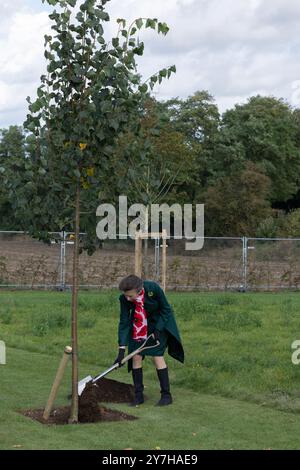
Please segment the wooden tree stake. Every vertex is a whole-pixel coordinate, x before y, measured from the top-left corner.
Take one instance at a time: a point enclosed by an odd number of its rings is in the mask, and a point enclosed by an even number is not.
[[[66,346],[58,369],[56,374],[46,406],[43,414],[43,418],[46,422],[48,420],[55,400],[57,395],[58,389],[62,380],[71,352],[72,354],[72,349],[70,346]]]
[[[150,237],[155,238],[162,238],[162,246],[161,244],[162,250],[162,287],[165,292],[166,288],[167,264],[167,232],[165,229],[161,232],[163,233],[155,232],[144,233],[140,232],[136,232],[135,241],[135,275],[141,277],[142,275],[142,240]]]

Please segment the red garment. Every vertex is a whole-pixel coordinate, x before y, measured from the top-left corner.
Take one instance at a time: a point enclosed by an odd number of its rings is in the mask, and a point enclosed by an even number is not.
[[[146,311],[144,307],[144,298],[145,292],[143,288],[141,292],[137,298],[133,301],[135,305],[135,310],[133,318],[133,339],[137,341],[141,341],[147,339],[147,315]]]

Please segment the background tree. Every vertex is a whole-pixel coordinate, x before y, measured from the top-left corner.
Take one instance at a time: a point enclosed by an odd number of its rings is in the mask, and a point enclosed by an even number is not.
[[[273,204],[286,201],[295,195],[299,189],[300,179],[299,121],[291,107],[281,99],[270,97],[255,96],[249,99],[248,103],[241,105],[236,105],[234,109],[227,111],[223,117],[219,143],[216,149],[216,153],[220,159],[225,156],[224,150],[228,147],[226,162],[228,172],[237,168],[247,161],[254,162],[260,171],[270,178],[271,182],[270,200]],[[222,152],[219,152],[221,146]]]
[[[138,136],[129,131],[119,139],[115,154],[111,160],[105,176],[107,184],[102,186],[103,190],[101,198],[110,201],[116,199],[121,195],[127,194],[129,204],[140,202],[146,206],[147,216],[146,229],[150,230],[149,217],[151,204],[174,203],[181,203],[190,202],[184,188],[194,182],[194,172],[196,168],[195,154],[192,149],[187,143],[183,134],[173,128],[168,116],[157,101],[149,96],[144,105],[143,116],[141,120],[141,129]],[[148,244],[148,239],[144,239],[144,246],[145,261],[144,266],[144,276],[148,274],[147,260]]]
[[[0,129],[0,174],[4,174],[6,169],[14,158],[25,159],[26,150],[25,143],[25,135],[22,126],[14,126],[9,127],[8,129]],[[6,189],[3,184],[0,184],[0,228],[3,230],[17,230],[19,227],[18,222],[15,217]]]
[[[189,202],[199,202],[203,196],[203,190],[217,178],[215,155],[215,148],[218,137],[221,120],[218,108],[212,95],[206,90],[196,92],[185,100],[176,99],[170,100],[160,105],[168,114],[173,128],[184,136],[184,140],[192,154],[196,154],[196,167],[194,168],[193,181],[187,181],[185,188],[189,196]]]
[[[271,186],[271,181],[267,176],[260,172],[256,165],[251,162],[247,162],[245,168],[242,172],[235,172],[218,180],[216,184],[208,188],[205,197],[205,222],[206,236],[255,236],[257,227],[260,222],[272,215],[272,210],[268,198]]]

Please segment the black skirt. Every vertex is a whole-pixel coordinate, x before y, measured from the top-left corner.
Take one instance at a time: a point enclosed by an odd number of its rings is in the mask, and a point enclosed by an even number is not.
[[[157,346],[150,349],[146,349],[146,350],[141,352],[140,355],[143,356],[163,356],[167,347],[169,334],[167,330],[164,330],[160,332],[160,339],[159,337],[160,344]],[[139,348],[140,347],[142,342],[134,340],[133,341],[132,336],[129,340],[128,345],[128,352],[130,353]],[[148,336],[153,333],[154,329],[155,328],[150,325],[148,327]],[[151,345],[150,341],[149,340],[149,345]]]

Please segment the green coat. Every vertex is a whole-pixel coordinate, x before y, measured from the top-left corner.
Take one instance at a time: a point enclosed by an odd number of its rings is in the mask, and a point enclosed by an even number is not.
[[[172,308],[168,302],[164,292],[156,282],[144,280],[143,283],[145,294],[144,306],[147,313],[148,329],[148,334],[152,333],[154,329],[160,330],[162,339],[165,339],[165,344],[168,348],[169,355],[183,363],[184,361],[184,352],[181,341],[180,336]],[[132,340],[133,318],[135,308],[135,304],[127,300],[124,294],[121,294],[119,298],[120,302],[120,320],[118,330],[118,334],[119,346],[128,346],[128,352],[130,353],[137,348],[136,343]],[[130,372],[132,365],[132,361],[128,362],[128,369]],[[145,352],[146,355],[157,355],[151,354],[151,350]]]

